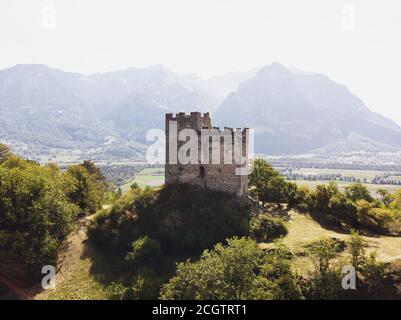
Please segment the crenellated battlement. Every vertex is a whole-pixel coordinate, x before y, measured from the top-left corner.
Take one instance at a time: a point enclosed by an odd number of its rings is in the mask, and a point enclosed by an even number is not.
[[[224,129],[212,126],[211,119],[208,113],[192,112],[188,114],[181,112],[174,116],[173,113],[166,114],[166,184],[178,182],[200,185],[208,188],[237,194],[239,196],[246,196],[248,189],[248,179],[247,175],[237,175],[238,169],[244,168],[247,162],[248,152],[248,136],[249,132],[248,128],[238,128],[224,127]],[[190,163],[185,160],[182,164],[179,160],[179,148],[183,147],[189,141],[183,141],[178,139],[178,134],[185,129],[191,129],[195,130],[197,138],[197,142],[192,145],[195,153]],[[246,160],[238,164],[237,159],[238,155]],[[170,128],[175,122],[175,129],[170,133]],[[192,151],[186,149],[186,154],[191,155]],[[210,140],[206,138],[209,136]]]
[[[192,112],[189,114],[183,113],[185,112],[176,113],[176,117],[171,113],[166,114],[166,122],[172,121],[176,121],[179,129],[186,128],[191,128],[195,130],[200,130],[204,128],[211,128],[211,121],[210,116],[208,112],[203,114],[203,115],[199,112]]]

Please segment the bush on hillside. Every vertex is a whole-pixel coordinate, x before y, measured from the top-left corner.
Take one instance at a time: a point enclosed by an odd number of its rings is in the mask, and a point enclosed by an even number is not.
[[[289,232],[284,222],[280,218],[276,218],[263,214],[259,215],[251,218],[250,223],[250,234],[256,241],[261,242],[268,242],[280,237],[284,236]]]
[[[163,256],[159,241],[152,239],[148,236],[144,236],[132,242],[132,250],[125,256],[125,261],[136,268],[141,267],[149,267],[156,268],[162,264]]]

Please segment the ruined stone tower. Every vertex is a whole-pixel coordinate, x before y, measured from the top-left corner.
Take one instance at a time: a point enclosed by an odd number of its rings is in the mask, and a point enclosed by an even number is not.
[[[170,113],[166,115],[166,152],[165,181],[166,185],[178,182],[196,185],[237,195],[239,197],[245,197],[248,193],[248,175],[243,173],[248,164],[248,130],[226,128],[222,130],[212,127],[211,120],[208,113],[191,112],[189,116],[184,113],[177,113],[175,117]],[[190,142],[196,141],[195,144]]]

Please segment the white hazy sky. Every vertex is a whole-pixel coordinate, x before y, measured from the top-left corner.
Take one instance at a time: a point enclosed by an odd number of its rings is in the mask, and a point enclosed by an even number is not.
[[[346,1],[338,0],[325,1],[316,0],[132,0],[0,0],[0,69],[20,63],[42,63],[68,71],[76,71],[85,73],[100,72],[134,66],[138,67],[161,63],[179,73],[196,73],[203,77],[207,77],[233,71],[243,71],[275,62],[279,62],[290,67],[327,74],[330,78],[345,85],[356,94],[373,110],[390,117],[401,124],[401,0],[350,0]]]

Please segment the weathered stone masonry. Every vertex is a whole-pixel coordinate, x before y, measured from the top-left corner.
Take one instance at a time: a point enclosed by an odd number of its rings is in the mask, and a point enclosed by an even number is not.
[[[240,197],[245,197],[248,193],[248,175],[239,175],[236,169],[245,167],[247,163],[242,164],[237,164],[230,149],[224,148],[228,140],[230,145],[234,148],[234,135],[238,134],[240,143],[242,146],[242,155],[246,160],[248,157],[248,139],[247,130],[226,128],[222,129],[212,127],[211,120],[209,113],[204,113],[203,116],[198,112],[191,112],[190,115],[183,113],[177,113],[175,118],[172,113],[166,114],[166,150],[165,181],[166,185],[178,182],[183,183],[187,183],[234,194]],[[176,124],[178,133],[182,130],[188,128],[196,130],[198,138],[198,148],[197,156],[198,160],[194,163],[184,164],[180,163],[177,151],[187,141],[177,141],[177,135],[170,136],[170,124]],[[209,135],[209,145],[205,144],[203,146],[209,146],[209,161],[205,163],[204,158],[207,158],[207,153],[201,153],[201,132],[203,137]],[[228,158],[232,157],[231,163],[225,164],[224,157]],[[177,143],[177,148],[173,147],[173,142]],[[173,163],[175,158],[179,162]],[[217,140],[216,144],[210,143]],[[216,151],[216,146],[221,149]]]

